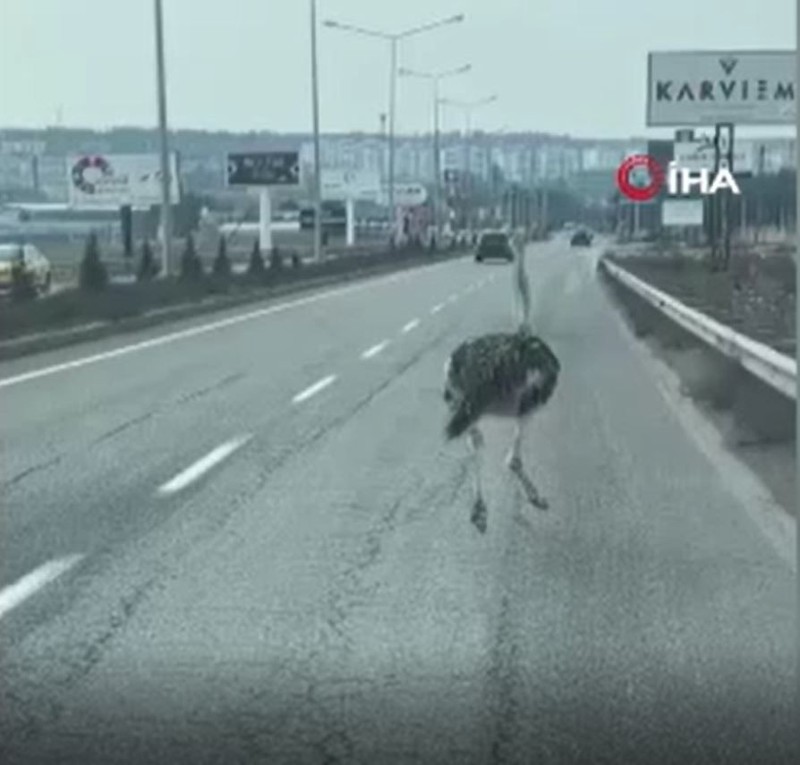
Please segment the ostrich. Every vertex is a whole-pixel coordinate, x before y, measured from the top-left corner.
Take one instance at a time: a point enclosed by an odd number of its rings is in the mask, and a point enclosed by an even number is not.
[[[484,414],[495,414],[516,419],[513,441],[505,463],[520,483],[527,498],[534,506],[544,510],[548,507],[547,500],[541,496],[523,464],[521,450],[524,429],[532,413],[547,402],[555,389],[560,369],[560,363],[548,344],[533,334],[530,321],[530,290],[524,263],[524,245],[518,244],[515,248],[513,284],[520,314],[517,332],[487,334],[467,340],[456,348],[446,362],[444,399],[449,409],[449,417],[445,430],[446,439],[453,440],[467,432],[474,473],[474,498],[470,520],[482,534],[487,530],[487,509],[483,496],[481,482],[481,450],[484,440],[477,423]]]

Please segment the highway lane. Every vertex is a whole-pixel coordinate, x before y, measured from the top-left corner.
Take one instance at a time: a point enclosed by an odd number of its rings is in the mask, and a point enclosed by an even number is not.
[[[537,326],[559,353],[564,371],[556,396],[538,418],[524,451],[552,508],[546,514],[525,507],[502,465],[510,424],[491,420],[486,427],[489,533],[483,538],[468,524],[469,486],[465,445],[442,443],[441,369],[448,352],[466,335],[509,326],[511,269],[457,261],[68,370],[8,385],[14,376],[134,342],[117,339],[2,366],[4,518],[2,594],[33,570],[21,603],[0,617],[4,642],[0,758],[5,762],[479,762],[793,762],[796,612],[793,567],[754,522],[750,495],[698,446],[595,278],[592,252],[569,251],[558,241],[534,247],[529,257]],[[40,570],[50,560],[70,568]],[[164,329],[135,339],[157,339]]]
[[[287,448],[302,422],[290,401],[325,376],[359,364],[361,354],[384,340],[412,342],[413,334],[401,330],[416,319],[423,339],[433,330],[430,309],[478,280],[469,268],[432,280],[425,270],[327,291],[209,320],[186,322],[168,333],[164,329],[61,351],[4,365],[0,385],[4,385],[3,461],[0,476],[5,495],[6,531],[2,540],[4,561],[0,586],[9,584],[58,549],[107,543],[148,525],[147,512],[126,508],[150,493],[153,483],[163,481],[233,435],[249,433],[254,424],[275,433],[279,425]],[[100,357],[96,363],[33,380],[15,382],[32,370],[58,367],[86,357]],[[104,355],[164,338],[165,333],[178,337],[173,341],[109,360]],[[260,312],[271,312],[212,332],[187,337],[183,334]],[[388,289],[405,284],[399,293],[388,293],[393,302],[384,308]],[[447,326],[448,317],[442,315],[436,326]],[[163,518],[163,507],[154,516]]]

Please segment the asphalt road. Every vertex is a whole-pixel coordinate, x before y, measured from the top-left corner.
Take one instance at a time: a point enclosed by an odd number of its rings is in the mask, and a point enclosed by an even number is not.
[[[489,530],[483,537],[468,522],[471,484],[466,446],[443,443],[442,363],[466,335],[511,327],[510,267],[461,260],[268,305],[0,365],[2,424],[0,572],[0,762],[13,764],[296,763],[796,763],[796,571],[790,528],[755,483],[715,452],[621,320],[593,270],[600,247],[572,251],[559,241],[535,246],[529,254],[537,327],[562,359],[562,377],[553,399],[535,420],[524,453],[551,508],[546,513],[526,506],[502,463],[512,425],[495,419],[486,423]]]

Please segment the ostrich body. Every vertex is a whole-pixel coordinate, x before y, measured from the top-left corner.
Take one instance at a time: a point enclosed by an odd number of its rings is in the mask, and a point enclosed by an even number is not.
[[[514,286],[521,313],[517,332],[492,333],[466,340],[453,351],[446,363],[444,398],[450,412],[444,433],[449,441],[467,433],[473,462],[475,489],[471,520],[481,533],[485,533],[487,526],[487,509],[481,487],[481,448],[484,440],[478,425],[481,417],[487,413],[516,419],[514,437],[507,459],[507,466],[519,481],[528,500],[536,507],[546,510],[548,503],[539,493],[523,464],[521,450],[523,435],[531,414],[549,400],[556,386],[561,365],[549,346],[532,332],[530,325],[530,294],[524,263],[524,248],[518,245],[514,260]]]

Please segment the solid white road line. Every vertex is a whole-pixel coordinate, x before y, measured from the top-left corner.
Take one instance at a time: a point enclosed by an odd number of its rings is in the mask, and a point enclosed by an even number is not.
[[[312,304],[335,297],[381,285],[410,279],[419,274],[452,265],[451,261],[430,266],[425,266],[406,273],[373,279],[351,286],[329,290],[253,311],[179,331],[93,355],[11,376],[0,380],[0,388],[4,388],[67,371],[197,336],[295,308]]]
[[[420,322],[418,319],[414,319],[409,322],[403,327],[402,332],[405,334],[410,332],[418,326],[419,326]]]
[[[440,303],[435,306],[431,309],[431,314],[436,314],[441,311],[444,307],[444,303]]]
[[[320,380],[296,395],[293,399],[293,404],[301,403],[309,399],[329,386],[337,379],[335,375],[331,375]]]
[[[73,555],[46,563],[26,575],[15,583],[0,590],[0,619],[45,586],[59,577],[79,562],[85,556],[81,555]]]
[[[385,349],[389,345],[388,341],[382,341],[382,342],[373,346],[362,353],[361,358],[366,360],[371,358],[375,356]]]
[[[215,466],[222,462],[247,443],[253,435],[244,435],[226,442],[216,448],[184,470],[159,488],[158,492],[162,495],[170,495],[182,490],[197,480]]]

